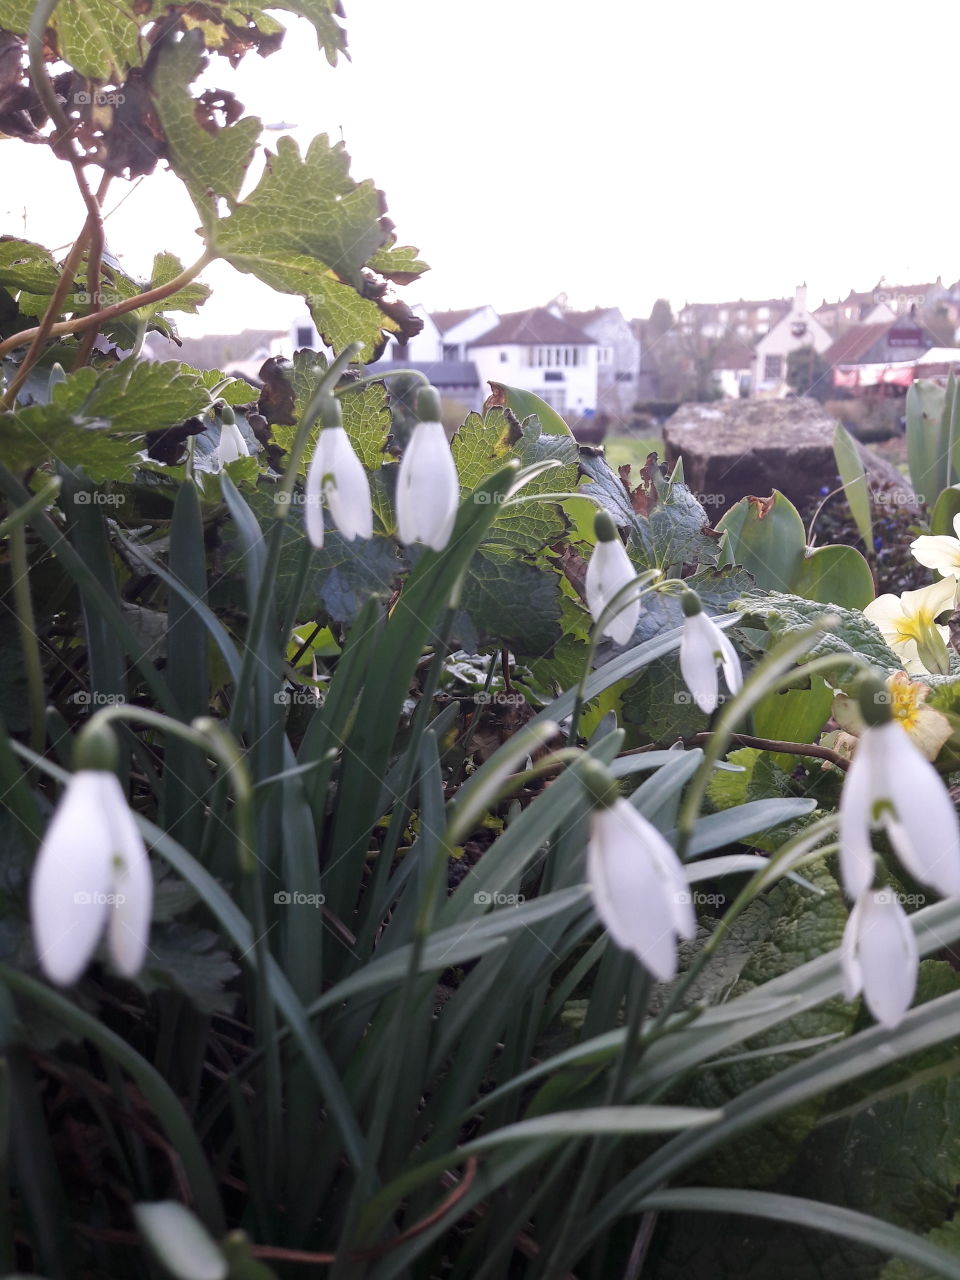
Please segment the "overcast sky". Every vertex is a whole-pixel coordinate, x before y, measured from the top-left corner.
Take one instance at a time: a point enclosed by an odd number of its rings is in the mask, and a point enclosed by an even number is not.
[[[788,295],[806,280],[812,303],[886,280],[906,284],[960,276],[956,181],[956,91],[953,65],[960,15],[954,0],[928,0],[908,6],[886,0],[807,0],[802,6],[759,0],[588,0],[345,0],[352,63],[329,68],[305,23],[293,20],[285,47],[265,60],[251,54],[237,73],[217,58],[214,79],[268,123],[288,122],[301,144],[323,131],[346,140],[356,178],[372,178],[384,189],[401,243],[415,243],[434,270],[402,294],[433,309],[490,303],[500,311],[541,304],[563,291],[576,307],[617,304],[628,316],[646,315],[659,295],[674,303]],[[64,170],[43,148],[3,141],[0,230],[16,234],[25,234],[54,246],[68,241],[82,221],[81,203]],[[131,272],[146,272],[154,249],[169,248],[188,261],[200,253],[195,214],[169,173],[143,182],[107,220],[109,245]],[[302,307],[219,264],[203,276],[217,291],[200,316],[182,323],[187,334],[285,325]],[[116,181],[106,205],[110,210],[130,187]]]

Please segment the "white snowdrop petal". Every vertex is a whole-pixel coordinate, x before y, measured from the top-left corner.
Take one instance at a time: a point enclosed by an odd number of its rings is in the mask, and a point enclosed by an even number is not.
[[[624,949],[633,952],[659,981],[669,981],[676,974],[676,940],[670,906],[663,891],[662,882],[644,847],[637,839],[637,829],[625,810],[633,811],[626,801],[618,801],[613,807],[593,813],[593,827],[588,852],[588,877],[596,910],[613,939]]]
[[[585,584],[588,608],[594,621],[598,622],[611,601],[636,578],[636,571],[622,543],[619,538],[609,541],[598,541],[588,563]],[[640,609],[639,592],[624,592],[615,608],[604,622],[602,633],[621,645],[629,643],[639,619]]]
[[[741,663],[735,648],[727,636],[716,624],[710,622],[716,631],[722,666],[725,681],[731,694],[737,694],[742,687],[743,681]]]
[[[859,995],[863,988],[863,976],[858,953],[859,925],[861,910],[861,901],[859,897],[847,919],[841,943],[841,962],[844,998],[850,1002]]]
[[[420,540],[438,552],[446,547],[453,529],[459,504],[459,479],[442,423],[434,422],[420,422],[415,425],[401,461],[397,477],[396,504],[399,537],[406,545]]]
[[[368,477],[343,427],[326,428],[320,435],[321,442],[325,436],[331,437],[327,443],[325,473],[333,479],[328,481],[325,494],[332,518],[345,539],[351,541],[357,537],[370,538],[372,534],[372,508]]]
[[[685,618],[679,652],[679,662],[682,678],[699,709],[708,715],[716,709],[719,699],[719,689],[713,630],[703,612]]]
[[[846,893],[853,900],[873,882],[874,858],[870,835],[874,786],[873,772],[882,768],[882,760],[874,758],[871,748],[870,730],[866,730],[861,738],[851,765],[845,777],[840,797],[838,830],[840,847],[839,857],[841,876]]]
[[[889,889],[864,893],[858,932],[858,950],[863,979],[863,993],[866,1004],[877,1021],[889,1028],[895,1027],[902,1019],[914,998],[919,960],[915,939],[907,917],[899,903]]]
[[[43,971],[54,982],[67,986],[78,980],[95,949],[103,927],[111,881],[110,838],[100,782],[102,773],[83,769],[72,776],[39,849],[30,885],[30,907],[35,945]]]
[[[146,847],[114,775],[106,775],[116,789],[110,824],[112,839],[113,870],[111,892],[113,898],[107,916],[108,944],[112,960],[119,972],[128,977],[134,976],[141,969],[146,952],[152,915],[153,881]]]
[[[304,494],[304,521],[307,537],[315,548],[322,549],[324,544],[324,521],[322,505],[322,482],[326,469],[325,449],[321,449],[322,431],[307,471]]]
[[[250,456],[250,451],[242,434],[236,423],[224,422],[221,427],[220,441],[218,447],[221,466],[233,462],[242,457]]]
[[[895,811],[893,819],[884,819],[896,851],[912,875],[947,896],[960,894],[960,826],[954,806],[943,782],[933,765],[925,758],[898,724],[892,722],[879,728],[866,731],[882,746],[886,759],[886,786]]]

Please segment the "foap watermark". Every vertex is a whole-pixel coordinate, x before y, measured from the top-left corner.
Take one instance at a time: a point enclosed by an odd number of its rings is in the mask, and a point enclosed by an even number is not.
[[[675,895],[675,900],[680,904],[698,906],[721,906],[727,901],[726,896],[718,893],[706,893],[695,890],[689,890]]]
[[[98,891],[79,891],[72,896],[75,905],[110,906],[116,908],[127,902],[124,894],[116,893],[105,893]]]
[[[117,693],[104,693],[97,691],[91,691],[79,690],[74,693],[69,700],[76,706],[86,709],[123,705],[126,701],[125,695]]]
[[[122,493],[105,493],[98,490],[79,490],[73,496],[73,502],[78,505],[112,506],[117,507],[126,502],[126,496]]]
[[[497,892],[489,891],[479,891],[473,895],[473,900],[476,905],[487,906],[518,906],[523,904],[526,900],[523,894]]]
[[[125,101],[125,96],[122,92],[96,89],[89,91],[78,91],[73,96],[74,105],[81,106],[114,107],[122,105]]]
[[[500,504],[504,503],[507,499],[508,494],[502,493],[492,493],[482,490],[474,492],[473,497],[474,502],[481,505]]]
[[[726,505],[727,499],[726,495],[722,493],[708,493],[700,492],[693,495],[698,502],[704,507],[715,506],[719,507]]]
[[[321,893],[308,893],[300,891],[281,890],[274,893],[273,898],[274,904],[280,906],[307,906],[317,909],[325,904],[325,895]]]
[[[877,490],[870,493],[872,502],[879,507],[887,506],[891,507],[912,506],[919,502],[923,502],[923,498],[908,490]]]
[[[297,688],[281,690],[273,695],[273,702],[278,705],[298,705],[316,706],[319,702],[318,691],[309,688],[297,687]]]
[[[673,700],[676,705],[695,705],[707,714],[714,709],[714,700],[708,699],[705,695],[694,693],[686,689],[678,689],[673,696]],[[718,691],[715,698],[716,706],[728,700],[726,695]]]
[[[290,493],[280,490],[273,496],[276,504],[283,506],[321,506],[321,494],[296,491]]]
[[[100,290],[92,292],[84,290],[79,290],[74,295],[74,299],[79,305],[93,307],[98,310],[122,302],[124,297],[119,293],[114,291]]]
[[[874,898],[875,902],[888,904],[895,903],[905,907],[921,907],[927,903],[927,896],[922,893],[905,893],[895,890],[889,886],[885,886],[875,891]]]
[[[521,694],[501,691],[491,692],[481,691],[474,695],[474,701],[476,705],[521,706],[526,703],[526,698]]]

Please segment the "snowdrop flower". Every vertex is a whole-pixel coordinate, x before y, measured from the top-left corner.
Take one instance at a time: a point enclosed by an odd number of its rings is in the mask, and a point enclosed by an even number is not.
[[[115,739],[109,728],[90,726],[77,742],[77,770],[71,777],[39,849],[30,885],[30,904],[33,935],[41,967],[49,979],[61,985],[73,984],[85,969],[105,929],[110,958],[120,973],[130,978],[140,970],[146,952],[152,909],[153,884],[147,852],[112,766],[116,755]]]
[[[914,674],[937,673],[946,675],[949,671],[949,657],[946,646],[949,635],[948,627],[935,624],[935,619],[945,611],[953,609],[958,582],[951,576],[922,589],[904,593],[898,597],[892,594],[881,595],[863,610],[864,616],[875,624],[888,645],[899,657],[907,672]]]
[[[931,886],[944,896],[960,894],[960,826],[954,805],[940,776],[892,716],[889,695],[881,679],[866,676],[859,684],[858,701],[865,725],[851,766],[845,777],[839,807],[840,869],[846,893],[855,900],[872,884],[874,864],[870,830],[883,827],[904,868],[916,879]]]
[[[588,564],[585,581],[585,591],[588,608],[594,621],[599,622],[606,609],[617,596],[616,603],[606,616],[601,633],[620,645],[627,645],[638,623],[640,611],[639,590],[624,591],[628,584],[636,581],[637,571],[629,558],[612,519],[605,511],[596,516],[595,523],[596,545]]]
[[[945,577],[954,580],[953,584],[956,588],[956,579],[960,579],[960,513],[952,520],[956,536],[941,535],[937,536],[920,536],[910,544],[910,550],[919,563],[925,567],[935,570]]]
[[[868,1008],[876,1020],[888,1029],[899,1025],[915,994],[919,960],[916,940],[908,918],[894,892],[888,888],[869,888],[860,893],[848,918],[841,945],[841,958],[845,999],[850,1001],[862,992]]]
[[[366,471],[356,454],[348,435],[339,421],[339,404],[335,401],[338,420],[335,425],[327,425],[319,433],[315,450],[307,474],[305,488],[305,525],[307,536],[314,547],[322,549],[324,542],[324,523],[322,501],[324,497],[337,529],[347,541],[372,537],[372,511],[370,489]]]
[[[440,421],[439,397],[433,388],[424,388],[418,396],[417,408],[422,420],[414,426],[399,466],[396,490],[396,510],[399,539],[407,545],[420,540],[438,552],[447,546],[454,526],[460,499],[459,479],[445,431]]]
[[[658,981],[670,981],[677,972],[677,938],[692,939],[697,929],[690,890],[679,858],[658,830],[619,794],[615,781],[598,765],[584,775],[595,804],[587,852],[587,876],[596,912],[617,945],[633,953]]]
[[[233,411],[228,407],[224,407],[221,411],[221,431],[219,444],[217,450],[217,456],[221,467],[236,461],[240,458],[250,456],[250,451],[242,434],[236,423]]]
[[[681,595],[681,603],[685,617],[679,652],[680,669],[685,683],[696,705],[707,714],[712,714],[719,702],[719,685],[717,667],[721,663],[726,684],[731,694],[736,694],[742,686],[742,674],[740,660],[731,642],[720,628],[703,612],[700,600],[695,592],[687,590]]]

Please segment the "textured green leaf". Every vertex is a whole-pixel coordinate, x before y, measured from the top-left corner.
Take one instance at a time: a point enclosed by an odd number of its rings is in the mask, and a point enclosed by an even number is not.
[[[252,403],[257,400],[259,393],[256,388],[242,379],[233,378],[229,380],[226,386],[219,389],[216,397],[233,406]],[[182,363],[179,367],[182,373],[195,376],[203,387],[209,392],[223,382],[226,376],[222,371],[210,370],[196,370]]]
[[[217,229],[217,247],[234,265],[265,278],[289,261],[313,260],[358,289],[362,284],[360,270],[389,239],[390,232],[383,216],[382,197],[371,181],[355,182],[349,175],[350,159],[342,144],[332,145],[325,134],[312,140],[304,158],[293,138],[280,137],[275,155],[268,155],[267,167],[256,188]]]
[[[820,864],[805,868],[804,874],[824,892],[820,897],[784,880],[751,904],[721,942],[708,970],[712,1002],[741,995],[839,945],[848,913],[833,876]],[[789,1111],[714,1153],[693,1175],[698,1181],[753,1187],[768,1185],[790,1166],[801,1143],[815,1123],[822,1104],[813,1100]],[[682,1093],[684,1104],[716,1107],[792,1064],[788,1055],[737,1061],[725,1067],[721,1063],[700,1074]],[[739,1050],[761,1048],[824,1035],[850,1034],[855,1018],[856,1008],[837,998],[786,1021],[743,1045]]]
[[[890,1261],[879,1275],[878,1280],[941,1280],[939,1272],[935,1272],[919,1265],[899,1259]],[[924,1239],[960,1257],[960,1218],[954,1217],[926,1234]]]
[[[183,366],[175,362],[122,362],[100,374],[89,368],[81,369],[54,387],[52,404],[94,421],[108,422],[113,430],[121,432],[145,432],[178,424],[208,408],[210,395],[198,376],[183,371]]]
[[[195,314],[212,292],[209,287],[197,281],[192,281],[177,292],[158,302],[138,309],[134,314],[139,317],[151,317],[161,312],[174,311]],[[145,288],[153,289],[169,283],[184,271],[183,264],[177,256],[168,252],[162,252],[155,255],[149,283]]]
[[[298,424],[306,411],[328,367],[328,362],[322,354],[306,349],[294,352],[292,363],[278,368],[277,376],[290,386],[290,395],[287,401],[281,396],[265,398],[263,408],[272,428],[272,440],[286,452],[292,447]],[[386,388],[378,381],[357,390],[345,390],[340,398],[344,427],[360,459],[368,470],[375,471],[383,461],[383,451],[391,424]],[[303,474],[309,465],[321,426],[319,421],[312,430],[301,460],[300,470]]]
[[[24,290],[29,293],[43,295],[53,293],[59,281],[60,272],[51,254],[41,245],[15,238],[0,239],[0,285],[15,291]]]
[[[339,53],[346,55],[347,44],[346,33],[337,19],[343,16],[340,0],[278,0],[269,6],[297,14],[306,18],[312,23],[316,31],[319,48],[324,52],[330,65],[336,65]]]
[[[210,133],[198,123],[195,112],[195,102],[189,87],[199,72],[203,56],[203,40],[199,31],[191,31],[178,42],[165,41],[161,44],[151,78],[151,98],[166,138],[170,165],[186,185],[208,228],[216,218],[214,196],[236,200],[260,133],[262,123],[255,117],[245,117],[228,127]]]
[[[103,82],[119,83],[130,68],[141,65],[150,45],[140,39],[140,23],[133,0],[72,0],[58,5],[50,21],[60,56],[82,76]],[[34,5],[31,0],[0,0],[0,27],[26,35]]]
[[[172,988],[188,999],[195,1008],[204,1013],[230,1012],[237,998],[226,989],[240,971],[227,952],[218,946],[219,936],[212,931],[178,923],[152,929],[147,963],[138,982],[148,994],[160,988]]]
[[[629,546],[636,550],[639,562],[643,567],[679,570],[684,565],[716,565],[719,554],[718,542],[703,532],[709,525],[709,520],[703,507],[685,484],[672,483],[665,499],[658,501],[647,517],[639,516]]]
[[[139,440],[114,436],[104,425],[95,426],[56,404],[30,406],[16,411],[0,414],[0,433],[3,439],[4,464],[16,473],[37,466],[53,458],[74,470],[81,467],[96,482],[131,478],[138,459]]]
[[[531,565],[505,550],[488,548],[474,557],[467,574],[455,628],[465,648],[473,651],[490,639],[508,646],[519,655],[540,657],[560,638],[560,593],[558,577],[543,561]]]
[[[833,605],[827,606],[784,593],[774,592],[746,592],[734,605],[744,614],[743,625],[763,625],[777,641],[808,628],[827,613],[839,619],[836,630],[823,633],[812,643],[805,660],[828,654],[857,654],[885,672],[902,670],[901,663],[883,640],[878,629],[861,612]],[[854,667],[838,670],[833,680],[839,684],[853,677]]]
[[[418,251],[415,247],[387,244],[376,252],[369,260],[369,267],[384,277],[402,285],[412,283],[424,272],[429,269],[428,264],[417,258]]]

